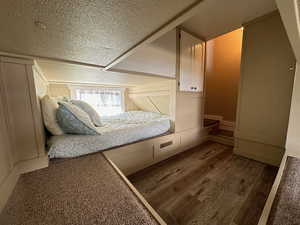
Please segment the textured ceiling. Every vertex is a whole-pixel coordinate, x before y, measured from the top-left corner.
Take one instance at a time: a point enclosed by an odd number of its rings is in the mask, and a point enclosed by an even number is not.
[[[159,28],[178,14],[197,1],[195,0],[0,0],[0,51],[4,51],[19,54],[33,55],[54,58],[63,59],[101,65],[106,65],[127,50],[139,42],[154,31]]]
[[[103,84],[111,85],[132,86],[159,82],[167,80],[164,78],[153,76],[135,75],[122,73],[112,72],[106,72],[99,68],[92,67],[53,61],[45,60],[37,60],[37,63],[48,81],[65,82],[80,83]]]
[[[193,17],[184,23],[183,22],[183,27],[188,30],[193,32],[206,40],[216,37],[220,35],[234,30],[242,26],[242,24],[249,21],[273,11],[276,10],[276,5],[275,0],[210,0],[202,2],[199,12]]]

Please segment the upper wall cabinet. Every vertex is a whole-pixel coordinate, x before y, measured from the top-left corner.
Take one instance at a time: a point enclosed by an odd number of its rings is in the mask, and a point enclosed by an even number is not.
[[[198,38],[188,33],[181,30],[179,35],[180,41],[180,60],[179,89],[180,91],[197,92],[203,92],[204,74],[204,63],[205,43]]]
[[[128,72],[144,73],[163,76],[172,78],[176,78],[176,30],[174,29],[152,43],[147,45],[142,48],[137,50],[135,53],[113,67],[113,69]]]

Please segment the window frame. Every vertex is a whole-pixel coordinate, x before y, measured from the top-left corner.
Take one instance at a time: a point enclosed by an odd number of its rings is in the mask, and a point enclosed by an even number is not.
[[[126,110],[125,98],[125,94],[126,88],[122,87],[118,87],[102,86],[97,86],[87,85],[89,86],[81,85],[69,85],[70,93],[70,97],[75,100],[76,98],[76,90],[80,89],[85,90],[98,90],[96,91],[102,90],[104,89],[110,91],[108,90],[115,91],[120,91],[121,93],[121,108],[122,112],[125,112]]]

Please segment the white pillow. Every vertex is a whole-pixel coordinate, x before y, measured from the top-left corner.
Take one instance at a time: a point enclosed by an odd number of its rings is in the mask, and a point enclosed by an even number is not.
[[[71,100],[72,103],[80,108],[88,114],[94,124],[98,127],[102,126],[102,125],[99,114],[96,111],[92,106],[85,102],[80,100]]]
[[[53,135],[63,135],[64,133],[62,129],[60,127],[57,121],[56,117],[56,113],[59,106],[58,105],[57,101],[53,98],[52,98],[47,95],[41,99],[41,103],[43,118],[44,124],[48,131]]]

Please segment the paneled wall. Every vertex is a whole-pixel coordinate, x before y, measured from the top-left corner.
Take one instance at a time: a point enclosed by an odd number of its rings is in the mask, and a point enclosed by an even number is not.
[[[15,159],[13,156],[13,150],[11,145],[9,141],[9,133],[6,131],[8,130],[7,123],[4,110],[4,104],[2,98],[0,98],[0,189],[2,193],[0,195],[0,212],[8,198],[9,197],[5,195],[9,195],[13,187],[17,180],[18,176],[17,172],[14,166],[15,166]],[[3,95],[3,90],[0,85],[0,95]]]
[[[33,72],[35,85],[36,93],[39,98],[41,98],[47,94],[48,94],[49,90],[49,84],[47,80],[43,74],[41,70],[37,64],[35,64],[33,68]]]
[[[38,94],[43,95],[48,88],[41,81],[41,77],[38,76],[38,71],[35,71],[32,60],[26,60],[14,58],[0,57],[0,144],[0,211],[4,206],[17,181],[20,174],[44,167],[48,165],[48,158],[45,154],[45,142],[43,136],[43,128],[40,111],[37,98]],[[37,87],[35,89],[35,82]]]
[[[235,153],[274,165],[278,165],[285,150],[285,146],[294,77],[295,58],[284,27],[281,20],[279,13],[275,12],[245,25],[244,30],[240,87],[237,116]]]
[[[69,84],[61,83],[50,83],[48,89],[48,94],[52,97],[58,97],[62,96],[71,98],[71,90],[70,86],[73,85],[80,85],[82,84],[74,83],[67,83]],[[128,88],[125,88],[125,111],[139,110],[139,109],[135,104],[129,97],[128,92]],[[85,86],[93,86],[106,87],[110,87],[112,86],[104,85],[96,85],[90,84],[92,85],[84,84],[82,85]],[[113,86],[116,87],[118,86]]]
[[[68,85],[66,84],[62,84],[50,83],[49,86],[49,95],[53,97],[63,96],[67,97],[71,97],[71,91]]]
[[[128,95],[129,101],[133,103],[138,109],[146,111],[162,113],[170,116],[173,122],[175,121],[175,117],[176,91],[176,82],[177,81],[173,80],[157,83],[147,85],[143,85],[128,89]]]

